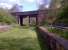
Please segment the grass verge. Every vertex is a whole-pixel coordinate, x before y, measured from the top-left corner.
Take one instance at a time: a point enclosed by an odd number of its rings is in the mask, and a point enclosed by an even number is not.
[[[39,43],[38,42],[37,35],[36,37],[36,32],[32,30],[29,28],[25,29],[16,27],[14,28],[13,28],[10,30],[9,31],[0,33],[0,50],[41,50],[40,47]]]

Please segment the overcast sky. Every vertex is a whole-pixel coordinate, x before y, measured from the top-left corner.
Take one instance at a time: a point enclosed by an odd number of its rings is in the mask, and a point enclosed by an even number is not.
[[[38,5],[41,4],[45,3],[42,1],[44,0],[0,0],[0,7],[7,8],[9,9],[12,8],[13,5],[16,4],[21,5],[23,7],[22,10],[25,11],[37,10],[38,9]],[[51,0],[45,0],[45,1],[46,8],[48,4],[49,6],[50,1]]]

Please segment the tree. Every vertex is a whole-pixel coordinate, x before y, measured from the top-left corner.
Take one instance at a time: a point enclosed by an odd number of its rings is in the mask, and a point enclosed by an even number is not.
[[[66,8],[65,6],[60,14],[59,12],[59,17],[56,19],[54,23],[59,23],[59,24],[63,23],[64,25],[68,25],[68,6],[66,6]]]
[[[14,4],[10,11],[13,12],[21,12],[23,7],[21,5],[15,4]]]

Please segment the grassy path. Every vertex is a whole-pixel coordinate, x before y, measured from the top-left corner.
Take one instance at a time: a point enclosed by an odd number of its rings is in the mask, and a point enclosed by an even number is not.
[[[41,50],[40,47],[39,43],[38,42],[37,35],[36,37],[36,32],[32,30],[28,29],[30,28],[26,29],[18,28],[13,28],[13,29],[7,32],[0,33],[0,50]]]

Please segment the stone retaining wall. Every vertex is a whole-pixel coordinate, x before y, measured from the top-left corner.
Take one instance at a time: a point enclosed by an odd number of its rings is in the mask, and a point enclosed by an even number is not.
[[[58,36],[53,33],[49,33],[44,27],[37,27],[37,33],[41,36],[44,41],[44,45],[46,45],[47,46],[49,50],[68,50],[68,40],[65,40],[65,39]]]

